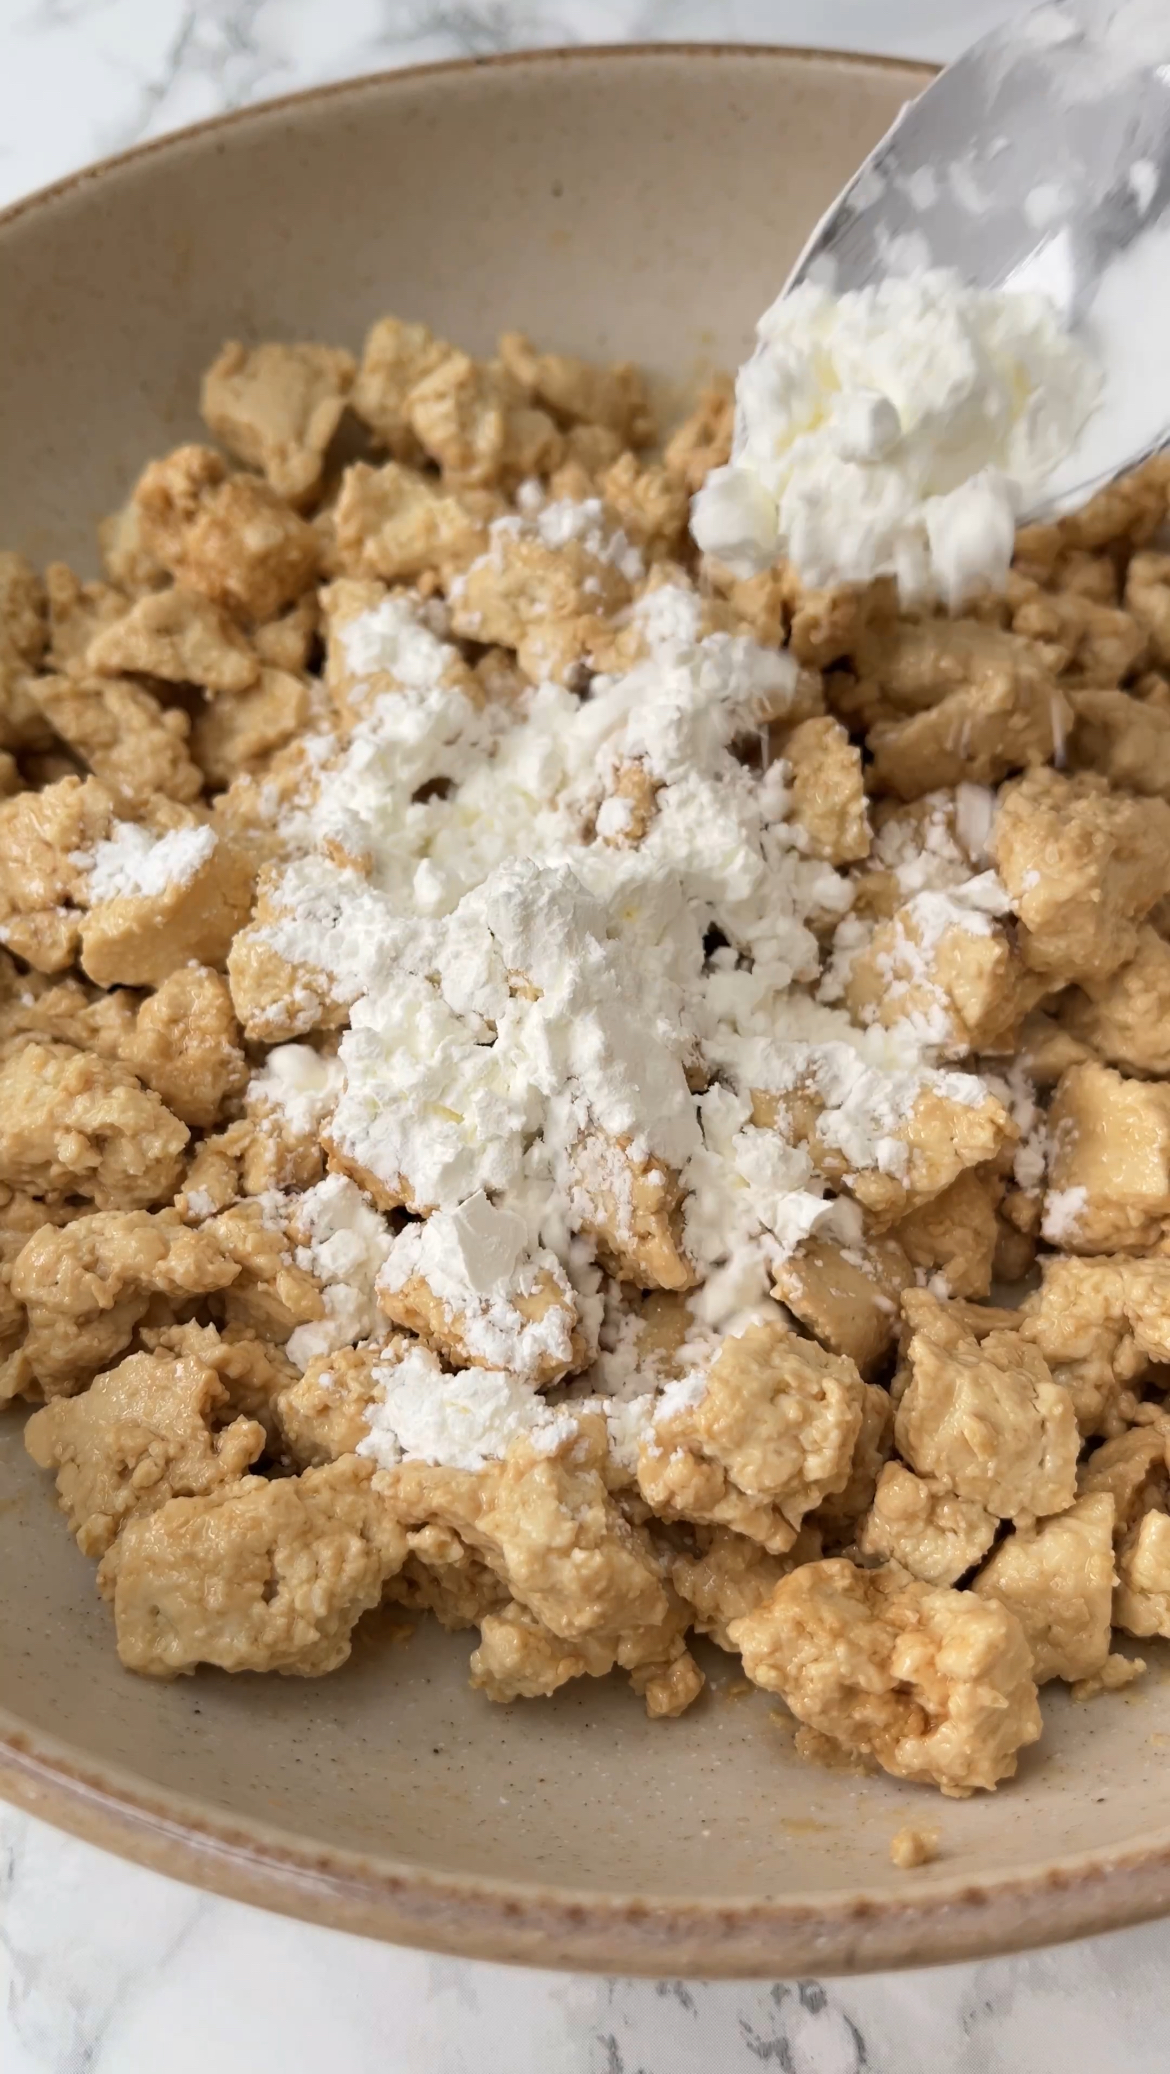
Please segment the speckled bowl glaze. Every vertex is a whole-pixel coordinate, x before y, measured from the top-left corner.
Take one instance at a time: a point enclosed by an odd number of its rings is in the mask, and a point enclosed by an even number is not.
[[[468,1640],[423,1627],[403,1646],[383,1615],[362,1622],[351,1663],[323,1682],[206,1674],[163,1686],[119,1669],[108,1615],[9,1414],[0,1423],[0,1791],[39,1815],[157,1868],[254,1902],[386,1939],[526,1963],[678,1975],[826,1973],[947,1960],[1097,1931],[1170,1909],[1170,1817],[1162,1770],[1170,1743],[1170,1697],[1161,1665],[1129,1693],[1081,1707],[1048,1695],[1044,1738],[998,1795],[955,1804],[897,1782],[808,1769],[765,1695],[744,1695],[734,1660],[709,1653],[710,1690],[681,1721],[651,1725],[618,1680],[577,1682],[548,1702],[495,1709],[466,1686]],[[628,49],[543,55],[374,77],[210,124],[81,175],[0,217],[0,533],[4,544],[91,564],[92,523],[119,500],[145,458],[196,432],[199,372],[225,337],[318,337],[353,345],[385,309],[419,316],[476,350],[513,325],[556,347],[642,359],[669,385],[738,359],[809,226],[926,75],[905,64],[767,49]],[[914,1817],[942,1822],[942,1856],[914,1874],[890,1866],[890,1836]]]

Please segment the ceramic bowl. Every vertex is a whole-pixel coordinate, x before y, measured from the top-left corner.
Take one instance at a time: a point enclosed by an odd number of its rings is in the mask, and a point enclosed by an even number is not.
[[[952,1804],[905,1784],[806,1767],[765,1695],[744,1695],[734,1660],[709,1655],[710,1691],[681,1721],[652,1725],[618,1681],[578,1681],[550,1701],[495,1708],[467,1688],[468,1639],[421,1627],[404,1646],[378,1614],[362,1623],[350,1664],[322,1682],[208,1673],[160,1686],[119,1669],[108,1615],[9,1413],[0,1429],[0,1790],[37,1814],[153,1866],[250,1901],[388,1939],[528,1963],[676,1975],[791,1974],[915,1964],[1006,1950],[1126,1923],[1170,1907],[1170,1827],[1163,1776],[1170,1724],[1159,1666],[1129,1693],[1078,1707],[1049,1690],[1044,1738],[998,1794]],[[511,325],[554,347],[638,359],[678,386],[713,364],[735,365],[810,226],[925,75],[906,64],[768,49],[628,49],[543,55],[390,75],[329,89],[207,125],[71,179],[0,218],[0,543],[92,567],[92,523],[121,500],[144,459],[197,434],[198,375],[225,337],[316,337],[352,345],[385,310],[418,317],[477,351]],[[941,1822],[941,1857],[912,1874],[890,1865],[890,1836],[911,1818]]]

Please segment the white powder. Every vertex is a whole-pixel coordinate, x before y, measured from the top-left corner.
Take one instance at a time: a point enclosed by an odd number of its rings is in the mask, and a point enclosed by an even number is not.
[[[1049,1190],[1045,1197],[1040,1235],[1053,1245],[1063,1245],[1075,1240],[1079,1231],[1081,1218],[1087,1203],[1087,1191],[1082,1185],[1061,1190]]]
[[[438,1211],[424,1222],[408,1225],[392,1243],[379,1283],[389,1292],[399,1291],[410,1278],[420,1276],[455,1324],[468,1353],[487,1366],[526,1376],[540,1371],[550,1363],[566,1368],[572,1358],[575,1311],[570,1283],[554,1253],[542,1247],[530,1252],[529,1228],[524,1216],[492,1205],[482,1190],[451,1212]],[[541,1284],[550,1285],[555,1299],[541,1317],[533,1320],[517,1304],[533,1294]]]
[[[940,597],[953,607],[984,585],[1002,588],[1013,549],[1015,521],[1068,454],[1097,399],[1101,379],[1087,351],[1060,330],[1053,308],[1042,296],[972,289],[955,272],[940,269],[884,280],[840,297],[808,280],[778,299],[758,322],[756,351],[738,374],[732,463],[713,472],[693,503],[692,529],[698,545],[748,576],[786,557],[812,586],[894,575],[906,601]]]
[[[481,1367],[446,1374],[431,1350],[418,1344],[408,1347],[401,1359],[376,1366],[373,1373],[381,1394],[368,1413],[368,1432],[356,1451],[388,1469],[403,1460],[421,1461],[471,1471],[503,1456],[514,1441],[524,1437],[537,1452],[550,1454],[573,1437],[576,1419],[568,1409],[554,1410],[527,1384],[515,1376]]]
[[[516,1431],[513,1414],[546,1431],[525,1378],[546,1362],[567,1360],[571,1292],[586,1339],[601,1325],[601,1278],[581,1229],[602,1194],[621,1221],[632,1216],[631,1162],[656,1162],[682,1183],[684,1242],[703,1279],[691,1309],[700,1338],[777,1311],[769,1296],[776,1266],[814,1229],[856,1245],[862,1226],[855,1204],[829,1196],[804,1148],[752,1123],[752,1094],[810,1090],[820,1108],[818,1135],[855,1172],[904,1172],[906,1121],[926,1088],[968,1105],[985,1099],[978,1078],[938,1070],[933,1050],[912,1032],[859,1031],[840,1008],[813,998],[825,965],[820,940],[836,924],[843,959],[853,888],[844,876],[803,852],[781,763],[764,772],[741,761],[735,746],[792,709],[800,683],[795,660],[742,636],[700,635],[701,600],[678,581],[655,588],[630,613],[650,652],[623,675],[595,678],[587,698],[544,684],[509,706],[481,713],[452,685],[454,652],[403,601],[334,637],[376,685],[350,738],[310,772],[301,804],[280,826],[293,860],[276,875],[259,940],[291,962],[309,1026],[321,996],[351,1007],[334,1068],[299,1046],[280,1047],[251,1088],[286,1110],[336,1097],[329,1133],[348,1155],[429,1218],[394,1237],[375,1219],[388,1287],[421,1273],[486,1368],[454,1381],[431,1362],[389,1384],[379,1445],[460,1461]],[[374,1331],[373,1265],[333,1262],[319,1232],[295,1235],[324,1286],[328,1318],[294,1336],[297,1360]],[[941,795],[926,836],[931,863],[906,895],[958,888],[965,926],[988,927],[1000,894],[955,836],[951,795]],[[627,848],[593,838],[617,769],[640,761],[658,786],[645,837]],[[619,1382],[620,1349],[603,1346],[591,1384],[605,1400],[648,1395],[644,1369]],[[593,519],[530,499],[523,525],[590,541]],[[535,1325],[517,1306],[546,1274],[567,1298]],[[347,870],[327,852],[341,838],[364,868]],[[964,820],[986,821],[973,787]],[[897,870],[923,850],[904,843]]]
[[[292,1043],[275,1047],[267,1054],[262,1071],[251,1076],[246,1095],[247,1108],[269,1108],[279,1112],[293,1137],[314,1137],[334,1108],[344,1080],[343,1068],[337,1058],[323,1056],[307,1044]]]
[[[313,1274],[322,1285],[325,1318],[296,1327],[286,1346],[290,1360],[303,1369],[311,1359],[370,1337],[383,1321],[375,1300],[375,1283],[390,1248],[391,1234],[384,1218],[367,1201],[348,1175],[332,1174],[292,1202],[286,1226],[295,1243],[295,1265]]]
[[[111,837],[96,844],[92,852],[73,859],[89,871],[89,897],[91,904],[123,897],[161,898],[169,889],[189,884],[216,849],[217,837],[212,829],[200,826],[173,830],[159,836],[133,822],[114,822]]]

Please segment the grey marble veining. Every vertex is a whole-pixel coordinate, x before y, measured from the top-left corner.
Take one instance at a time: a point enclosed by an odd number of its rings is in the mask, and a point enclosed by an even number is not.
[[[0,1804],[0,2074],[286,2074],[343,2067],[345,2074],[1070,2074],[1163,2074],[1170,2059],[1170,1924],[1018,1959],[832,1983],[651,1983],[523,1972],[388,1948],[209,1897],[102,1854]],[[0,0],[0,205],[96,156],[228,108],[362,70],[535,45],[674,38],[809,42],[944,59],[1013,11],[1012,0],[722,0]]]

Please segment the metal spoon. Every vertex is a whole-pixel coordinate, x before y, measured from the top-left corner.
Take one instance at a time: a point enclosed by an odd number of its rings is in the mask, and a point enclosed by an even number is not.
[[[1044,506],[1028,518],[1068,507],[1163,446],[1170,434],[1170,100],[1170,0],[1052,0],[979,40],[908,106],[813,232],[785,287],[814,280],[842,293],[885,275],[948,265],[977,287],[1045,291],[1069,328],[1082,334],[1105,368],[1104,395],[1070,461],[1046,485]]]

